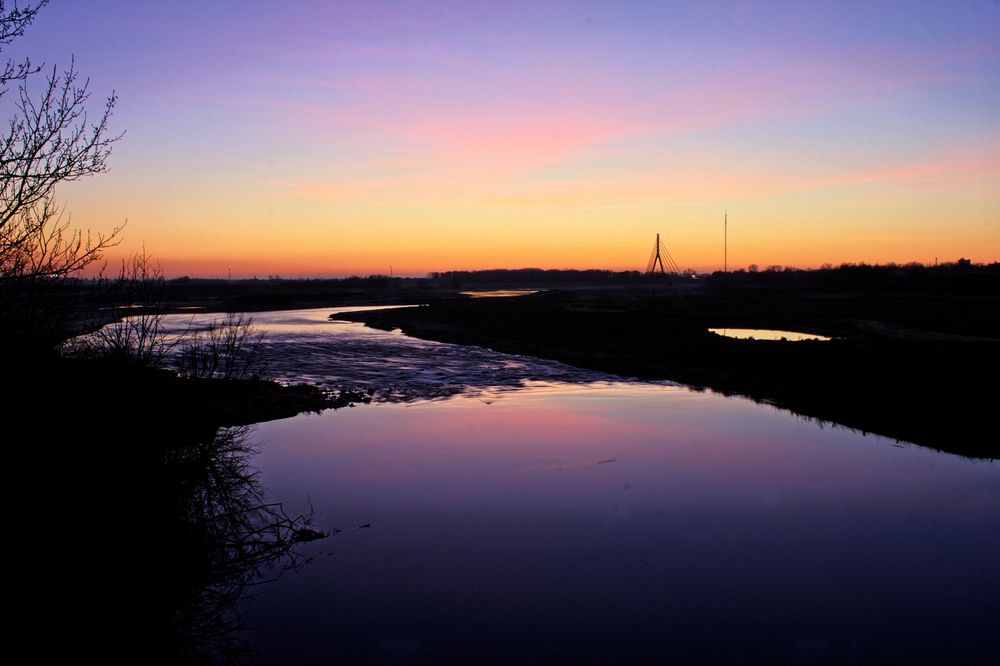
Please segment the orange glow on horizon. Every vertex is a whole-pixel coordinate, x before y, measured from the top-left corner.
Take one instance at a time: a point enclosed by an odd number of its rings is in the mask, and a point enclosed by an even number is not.
[[[759,8],[736,20],[692,14],[684,24],[664,5],[659,27],[610,7],[598,12],[604,20],[591,22],[575,8],[552,9],[551,25],[501,7],[496,15],[528,32],[500,32],[460,11],[447,30],[423,11],[400,11],[425,31],[342,16],[359,30],[319,39],[309,30],[296,30],[252,67],[230,57],[252,41],[218,30],[204,41],[217,49],[219,64],[196,86],[176,67],[189,53],[162,53],[161,70],[112,70],[125,78],[117,124],[128,133],[115,147],[110,173],[69,184],[57,193],[77,228],[100,232],[128,220],[123,242],[106,255],[111,265],[144,245],[172,276],[240,276],[336,276],[379,273],[422,275],[434,271],[504,268],[643,269],[657,232],[682,270],[711,271],[723,267],[723,211],[729,210],[729,265],[817,267],[823,264],[1000,260],[1000,143],[995,26],[981,9],[947,12],[956,25],[928,40],[895,24],[880,27],[894,38],[856,42],[869,26],[864,12],[824,9],[821,24],[844,32],[802,41],[798,14]],[[131,62],[130,44],[111,33],[95,41],[115,65]],[[54,43],[67,46],[88,35],[67,29]],[[478,34],[490,48],[474,48],[457,34]],[[745,20],[758,15],[760,31],[749,41]],[[343,9],[323,4],[318,14],[334,16]],[[773,21],[791,20],[786,30],[775,31]],[[242,29],[264,29],[270,24],[249,22]]]

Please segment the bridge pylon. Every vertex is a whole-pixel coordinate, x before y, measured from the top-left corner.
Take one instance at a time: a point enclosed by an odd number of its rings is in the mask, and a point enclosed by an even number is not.
[[[657,233],[654,248],[646,267],[646,274],[650,274],[658,272],[662,274],[670,274],[679,275],[681,272],[677,264],[667,250],[664,243],[661,240],[661,235]]]

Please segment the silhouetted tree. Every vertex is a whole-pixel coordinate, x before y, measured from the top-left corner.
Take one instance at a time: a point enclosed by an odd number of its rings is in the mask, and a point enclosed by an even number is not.
[[[6,318],[2,337],[29,339],[36,336],[39,310],[43,310],[55,281],[59,282],[101,258],[105,250],[120,240],[122,226],[115,227],[110,233],[93,235],[74,228],[54,197],[57,185],[106,171],[112,145],[121,135],[110,134],[109,121],[117,99],[113,91],[96,113],[88,115],[90,97],[89,80],[81,80],[73,60],[63,72],[55,66],[44,69],[27,58],[22,61],[8,60],[0,65],[0,108],[8,114],[8,121],[0,131],[0,307]],[[0,2],[0,53],[25,32],[48,0],[25,4]]]

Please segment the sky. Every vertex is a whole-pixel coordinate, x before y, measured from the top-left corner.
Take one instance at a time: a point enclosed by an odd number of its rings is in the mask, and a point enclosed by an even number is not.
[[[643,270],[658,232],[681,268],[715,270],[724,264],[724,215],[728,217],[728,264],[815,267],[829,262],[1000,261],[1000,0],[785,2],[322,2],[52,1],[5,54],[65,67],[71,60],[90,81],[94,114],[112,90],[118,97],[111,129],[120,133],[106,173],[65,185],[57,192],[75,226],[101,233],[127,221],[123,242],[106,256],[111,263],[144,246],[170,275],[288,277],[526,267]]]

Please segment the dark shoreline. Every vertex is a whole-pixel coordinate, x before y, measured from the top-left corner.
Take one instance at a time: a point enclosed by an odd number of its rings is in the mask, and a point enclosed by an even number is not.
[[[8,466],[15,475],[12,497],[31,517],[18,537],[35,552],[15,587],[25,617],[48,618],[55,612],[65,619],[57,625],[64,644],[54,649],[124,660],[140,655],[157,654],[167,663],[216,663],[205,655],[221,643],[221,659],[239,647],[239,636],[227,626],[229,611],[218,600],[218,591],[237,588],[252,577],[257,566],[286,567],[295,541],[324,537],[330,528],[320,525],[310,533],[306,519],[292,517],[266,532],[269,542],[237,544],[241,535],[219,526],[234,511],[247,511],[235,517],[255,530],[263,521],[284,519],[279,503],[256,511],[255,501],[282,502],[254,489],[253,446],[216,440],[251,424],[365,402],[367,395],[330,395],[311,385],[284,386],[268,380],[187,379],[169,371],[111,358],[68,358],[51,355],[19,359],[3,368],[2,395],[9,436]],[[31,424],[34,436],[16,435],[13,423]],[[221,608],[222,616],[204,621],[203,609]],[[256,562],[247,554],[262,553]]]
[[[996,395],[995,372],[1000,366],[1000,341],[988,335],[994,298],[933,297],[870,293],[830,295],[790,290],[748,293],[719,286],[681,284],[650,289],[618,289],[554,290],[517,298],[439,300],[423,308],[347,313],[336,316],[384,329],[400,328],[408,335],[444,342],[477,345],[500,351],[556,360],[580,367],[642,379],[665,379],[730,395],[741,395],[817,419],[969,457],[1000,458],[1000,446],[981,435],[992,430]],[[835,340],[795,342],[736,340],[709,333],[708,327],[782,329],[833,336]],[[945,330],[926,329],[927,320],[941,317]],[[980,320],[970,319],[969,311],[978,309]]]
[[[412,336],[561,361],[570,365],[640,379],[668,380],[729,395],[741,395],[813,418],[973,458],[1000,458],[1000,446],[980,435],[993,429],[992,414],[997,392],[994,378],[1000,362],[1000,264],[982,266],[959,263],[933,267],[846,265],[836,269],[720,273],[694,278],[599,271],[485,271],[436,274],[428,278],[393,278],[382,276],[336,280],[169,280],[160,312],[196,314],[352,306],[422,304],[423,308],[343,313],[336,317],[387,329],[400,328]],[[836,338],[825,342],[738,341],[711,334],[709,328],[766,328],[813,333]],[[540,289],[536,294],[509,298],[474,299],[461,295],[463,290]],[[250,408],[244,422],[268,419],[266,401],[259,401],[259,419]]]

